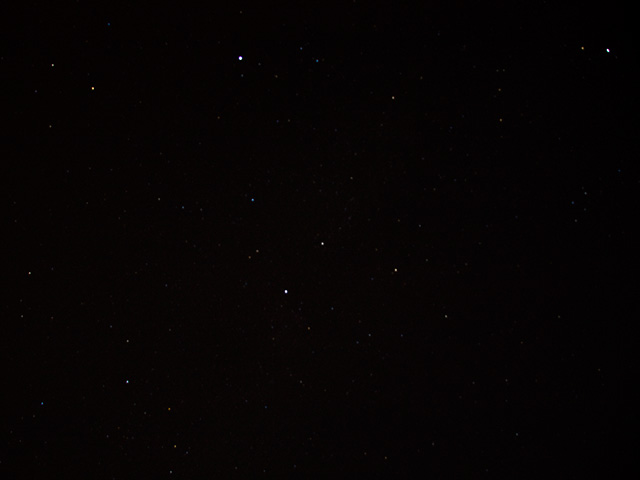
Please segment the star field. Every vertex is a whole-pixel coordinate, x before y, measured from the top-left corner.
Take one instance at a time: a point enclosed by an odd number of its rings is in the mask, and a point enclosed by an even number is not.
[[[556,8],[541,2],[515,6],[406,5],[351,1],[341,5],[276,7],[243,2],[208,8],[36,4],[28,14],[16,14],[3,36],[0,65],[5,85],[5,206],[4,235],[8,240],[2,354],[5,391],[0,448],[1,478],[39,478],[62,472],[69,478],[235,478],[313,476],[344,478],[571,478],[614,475],[633,463],[629,429],[636,417],[631,403],[633,234],[638,186],[634,121],[637,60],[619,14]]]

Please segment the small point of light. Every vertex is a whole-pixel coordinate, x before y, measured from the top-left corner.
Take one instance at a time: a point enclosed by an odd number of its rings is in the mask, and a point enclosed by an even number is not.
[[[126,380],[125,383],[128,384],[129,384],[129,380]]]
[[[242,56],[238,56],[238,60],[241,61],[243,60],[243,57]]]
[[[610,53],[610,49],[607,48],[606,51],[608,53]]]
[[[93,92],[95,89],[95,87],[92,86],[91,89]]]
[[[286,288],[284,291],[284,294],[288,294],[288,290]]]
[[[51,67],[54,67],[56,65],[53,63],[52,62]]]
[[[253,198],[251,198],[251,202],[255,202],[255,199]]]
[[[40,405],[43,406],[44,404],[44,402],[41,402]]]

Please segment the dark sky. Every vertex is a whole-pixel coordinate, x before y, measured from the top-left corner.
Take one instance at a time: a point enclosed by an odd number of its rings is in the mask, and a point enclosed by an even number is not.
[[[637,218],[637,56],[624,22],[630,13],[605,7],[557,8],[545,2],[443,2],[421,5],[346,1],[338,6],[233,2],[208,7],[168,6],[81,2],[29,2],[28,11],[3,13],[0,58],[4,120],[2,165],[7,298],[3,300],[1,478],[290,478],[583,478],[585,473],[607,475],[631,462],[637,444],[626,440],[637,417],[631,387],[638,372],[630,368],[635,341],[633,292],[637,292],[631,233]]]

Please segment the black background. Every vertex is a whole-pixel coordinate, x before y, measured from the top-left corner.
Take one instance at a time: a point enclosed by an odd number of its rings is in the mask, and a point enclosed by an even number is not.
[[[551,6],[545,2],[386,4],[357,1],[330,6],[237,3],[208,6],[30,2],[27,9],[3,14],[1,63],[3,116],[11,125],[3,133],[4,232],[8,242],[2,342],[3,399],[0,463],[3,478],[191,478],[311,475],[370,478],[583,478],[584,473],[607,475],[630,464],[637,444],[628,439],[638,414],[632,407],[635,282],[631,232],[637,218],[636,61],[623,10]]]

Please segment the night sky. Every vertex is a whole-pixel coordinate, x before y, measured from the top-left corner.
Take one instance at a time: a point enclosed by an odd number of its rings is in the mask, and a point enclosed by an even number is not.
[[[211,2],[211,6],[138,6],[128,2],[29,2],[29,11],[3,13],[0,45],[3,127],[2,164],[5,298],[2,302],[0,477],[113,479],[202,478],[582,478],[602,478],[632,463],[638,441],[628,439],[637,422],[636,368],[632,366],[637,316],[633,231],[638,218],[637,54],[624,22],[629,13],[606,7],[557,8],[545,2],[448,2],[380,3],[348,0],[336,5]]]

